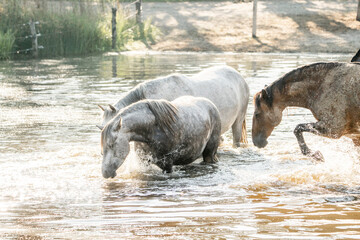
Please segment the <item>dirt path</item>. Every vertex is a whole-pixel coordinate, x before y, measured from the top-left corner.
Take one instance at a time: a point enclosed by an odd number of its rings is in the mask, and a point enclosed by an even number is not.
[[[143,3],[144,18],[151,17],[153,23],[161,29],[163,35],[157,43],[151,46],[152,50],[199,51],[222,51],[245,52],[326,52],[355,53],[360,47],[360,22],[355,21],[357,6],[357,0],[316,0],[312,1],[302,0],[259,0],[258,5],[258,20],[257,39],[251,38],[252,25],[252,2],[245,3],[221,2],[192,2],[170,3]]]

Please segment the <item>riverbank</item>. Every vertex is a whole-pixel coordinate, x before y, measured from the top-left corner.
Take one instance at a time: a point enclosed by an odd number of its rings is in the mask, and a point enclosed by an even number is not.
[[[292,1],[284,0],[269,0],[258,2],[257,38],[252,38],[252,2],[241,3],[234,3],[229,1],[223,2],[143,2],[143,12],[145,18],[152,18],[152,23],[162,31],[163,35],[155,44],[150,46],[151,50],[162,51],[188,51],[253,52],[292,52],[355,53],[360,47],[360,22],[356,21],[357,0],[346,1],[342,0],[316,0],[312,1],[296,0]]]

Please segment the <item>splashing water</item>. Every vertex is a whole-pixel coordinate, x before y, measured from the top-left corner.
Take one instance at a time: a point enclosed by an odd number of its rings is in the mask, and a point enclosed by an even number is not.
[[[176,166],[172,174],[165,174],[155,165],[142,162],[132,150],[123,165],[119,168],[115,179],[103,179],[101,175],[100,132],[94,126],[100,122],[100,111],[96,105],[114,103],[123,93],[142,81],[177,72],[192,75],[207,67],[225,63],[239,70],[249,84],[252,95],[285,73],[301,65],[321,61],[348,61],[349,55],[276,54],[137,54],[53,60],[0,62],[0,170],[0,239],[51,239],[192,239],[196,238],[225,239],[360,239],[360,233],[360,163],[360,150],[346,137],[336,140],[305,134],[305,139],[311,149],[321,151],[325,158],[325,162],[317,163],[302,155],[293,132],[296,124],[315,121],[310,112],[302,109],[288,109],[284,114],[282,123],[276,128],[270,137],[268,147],[259,150],[251,144],[251,121],[254,108],[250,98],[247,119],[249,144],[239,149],[232,148],[231,133],[227,132],[218,152],[219,160],[218,164],[202,165],[200,159],[187,166]]]

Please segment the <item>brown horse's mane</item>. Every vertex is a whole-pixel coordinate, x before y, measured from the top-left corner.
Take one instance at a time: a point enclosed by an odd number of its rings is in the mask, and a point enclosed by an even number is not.
[[[264,89],[266,91],[267,95],[266,101],[269,106],[272,106],[274,97],[274,92],[276,88],[281,94],[286,93],[287,85],[297,82],[313,80],[314,81],[319,81],[319,83],[324,79],[320,76],[324,76],[324,73],[334,68],[346,64],[339,62],[320,62],[312,64],[303,66],[293,70],[287,73],[283,76]],[[260,106],[260,93],[255,95],[255,102],[256,106]]]

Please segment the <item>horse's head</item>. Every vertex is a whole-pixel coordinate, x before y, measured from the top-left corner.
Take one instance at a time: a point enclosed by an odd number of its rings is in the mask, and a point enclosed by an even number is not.
[[[264,89],[255,95],[254,98],[255,109],[253,117],[252,135],[252,139],[255,146],[262,148],[268,144],[267,139],[270,135],[275,127],[280,124],[282,117],[282,110],[278,107],[273,105],[273,93],[269,92],[269,90]]]
[[[111,105],[110,104],[107,108],[106,106],[105,108],[99,105],[98,104],[99,108],[101,108],[103,110],[102,123],[100,127],[101,128],[103,128],[111,119],[115,117],[119,110],[113,106]]]
[[[102,170],[102,174],[104,178],[110,178],[108,177],[114,178],[116,175],[116,171],[122,164],[128,155],[130,150],[129,139],[128,135],[124,132],[121,126],[122,120],[115,118],[104,127],[101,134],[101,150],[103,155]]]

